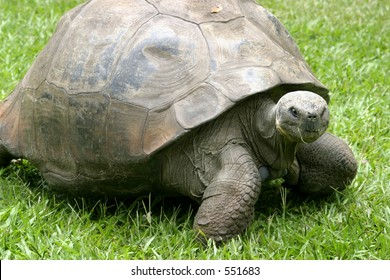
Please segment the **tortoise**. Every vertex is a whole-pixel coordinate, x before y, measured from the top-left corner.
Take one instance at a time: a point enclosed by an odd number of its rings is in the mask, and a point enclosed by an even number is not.
[[[112,197],[134,197],[153,192],[162,194],[188,196],[200,204],[194,219],[194,229],[202,236],[218,241],[224,241],[244,232],[254,218],[254,209],[262,186],[267,181],[282,177],[286,186],[300,193],[310,195],[326,195],[345,188],[357,174],[357,164],[351,150],[344,141],[326,131],[329,121],[329,91],[314,75],[287,30],[271,13],[251,0],[192,1],[188,0],[91,0],[67,12],[61,19],[53,36],[14,91],[0,105],[0,166],[7,166],[12,159],[23,158],[38,168],[45,180],[53,189],[77,195],[100,195]]]

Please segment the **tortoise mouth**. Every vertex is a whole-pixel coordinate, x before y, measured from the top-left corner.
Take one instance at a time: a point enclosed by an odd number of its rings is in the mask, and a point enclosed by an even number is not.
[[[327,128],[327,124],[320,124],[314,128],[306,128],[304,124],[299,125],[295,124],[290,124],[277,122],[276,125],[277,130],[285,137],[291,141],[294,142],[299,142],[310,143],[316,140],[325,132]]]
[[[307,142],[309,143],[314,141],[318,139],[325,131],[326,130],[320,131],[319,129],[317,130],[304,130],[304,131],[302,134],[300,130],[298,130],[300,136],[300,140],[303,142]]]

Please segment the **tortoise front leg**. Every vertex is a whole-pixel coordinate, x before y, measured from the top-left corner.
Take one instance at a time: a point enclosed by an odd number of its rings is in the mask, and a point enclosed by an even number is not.
[[[342,190],[351,183],[355,176],[357,171],[357,163],[351,150],[345,142],[332,134],[326,133],[312,143],[304,143],[300,145],[297,151],[297,160],[290,169],[290,173],[286,178],[286,183],[300,192],[312,195],[325,195],[330,194],[336,190]]]
[[[194,228],[200,235],[219,241],[226,240],[243,232],[252,220],[254,215],[254,206],[259,196],[261,180],[255,164],[252,158],[243,146],[230,144],[222,151],[219,157],[219,169],[214,177],[206,189],[203,195],[200,207],[195,217]]]

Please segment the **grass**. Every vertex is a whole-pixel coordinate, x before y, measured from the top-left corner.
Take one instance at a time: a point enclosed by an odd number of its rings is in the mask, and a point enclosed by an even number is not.
[[[330,88],[332,121],[329,130],[349,142],[359,162],[359,174],[348,190],[320,200],[306,200],[272,185],[265,189],[257,205],[255,220],[246,233],[219,247],[211,243],[205,247],[196,242],[191,227],[196,206],[185,200],[177,200],[158,197],[147,198],[130,201],[101,201],[69,197],[50,191],[34,168],[23,162],[0,170],[0,259],[390,259],[390,153],[389,124],[390,100],[388,75],[390,62],[389,53],[390,24],[388,15],[390,11],[389,3],[381,0],[304,1],[280,0],[264,0],[260,2],[276,15],[288,29],[319,79]],[[26,0],[14,1],[0,0],[0,99],[6,96],[23,76],[52,33],[61,14],[82,1],[38,0]]]

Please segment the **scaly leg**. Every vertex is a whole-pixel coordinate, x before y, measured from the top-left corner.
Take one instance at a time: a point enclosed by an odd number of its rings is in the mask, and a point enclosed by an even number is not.
[[[299,146],[297,153],[297,162],[289,169],[290,173],[286,178],[287,183],[294,189],[296,189],[300,192],[313,195],[326,195],[338,190],[342,190],[352,182],[357,172],[357,163],[351,150],[345,142],[332,134],[326,133],[317,140],[312,143],[304,143]]]
[[[217,241],[222,241],[242,233],[247,227],[252,220],[254,215],[254,206],[258,198],[260,190],[261,179],[255,164],[248,152],[242,146],[230,144],[222,151],[219,157],[219,163],[215,171],[216,175],[207,187],[203,195],[200,207],[195,217],[194,225],[194,229],[207,238],[211,238]]]

